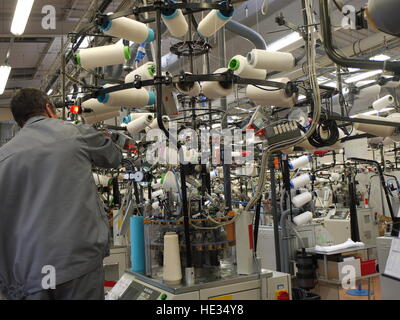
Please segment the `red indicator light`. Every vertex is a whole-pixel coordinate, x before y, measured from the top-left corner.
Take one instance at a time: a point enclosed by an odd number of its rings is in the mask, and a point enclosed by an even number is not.
[[[74,114],[80,114],[81,112],[81,107],[76,105],[74,105],[70,107],[70,112]]]

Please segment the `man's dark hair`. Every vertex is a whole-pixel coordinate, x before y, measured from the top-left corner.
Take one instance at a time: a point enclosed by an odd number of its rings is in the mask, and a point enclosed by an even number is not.
[[[11,101],[11,111],[15,120],[21,128],[25,124],[28,119],[34,116],[46,114],[46,104],[52,105],[50,100],[48,96],[40,90],[33,88],[25,88],[18,91],[14,96]]]

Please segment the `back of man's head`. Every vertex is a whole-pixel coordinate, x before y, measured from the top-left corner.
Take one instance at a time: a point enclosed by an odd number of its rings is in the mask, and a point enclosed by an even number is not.
[[[39,90],[34,88],[25,88],[20,90],[16,93],[12,99],[11,104],[11,111],[15,120],[21,128],[27,122],[29,118],[40,115],[49,116],[48,111],[49,108],[54,111],[49,98],[46,94]]]

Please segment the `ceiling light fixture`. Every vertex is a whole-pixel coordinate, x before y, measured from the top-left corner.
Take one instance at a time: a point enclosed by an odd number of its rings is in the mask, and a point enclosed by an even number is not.
[[[278,51],[282,50],[283,51],[288,51],[296,49],[294,48],[289,48],[289,46],[297,42],[298,41],[303,40],[302,36],[297,32],[293,32],[287,36],[274,42],[270,45],[267,48],[268,51]]]
[[[383,74],[383,70],[372,70],[374,71],[363,72],[365,73],[358,74],[349,78],[344,81],[347,83],[352,83],[356,82],[373,77],[379,74]]]
[[[380,61],[385,61],[390,59],[392,58],[388,56],[383,54],[381,54],[370,58],[369,60]]]
[[[11,67],[7,65],[1,65],[0,68],[0,95],[2,95],[4,93],[6,85],[10,75],[11,69]]]
[[[25,30],[32,8],[34,1],[35,0],[18,0],[13,19],[11,27],[11,33],[16,36],[19,36],[23,34]]]

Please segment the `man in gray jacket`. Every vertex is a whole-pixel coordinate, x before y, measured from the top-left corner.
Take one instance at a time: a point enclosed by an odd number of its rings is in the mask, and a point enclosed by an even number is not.
[[[88,125],[78,125],[58,120],[54,109],[46,95],[37,89],[22,89],[12,99],[11,110],[16,121],[22,129],[14,138],[0,149],[0,292],[8,299],[104,299],[103,283],[104,279],[103,258],[108,255],[109,227],[103,206],[98,196],[95,182],[92,173],[92,165],[107,168],[117,168],[122,160],[121,150],[109,139]]]

